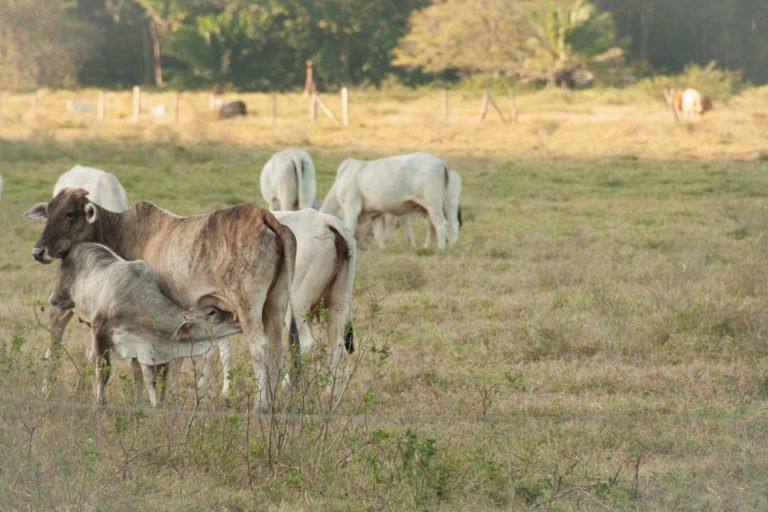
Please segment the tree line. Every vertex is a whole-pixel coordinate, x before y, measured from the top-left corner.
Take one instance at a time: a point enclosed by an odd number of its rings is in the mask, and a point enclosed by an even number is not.
[[[321,89],[364,84],[378,86],[387,79],[410,85],[436,81],[451,82],[478,75],[492,79],[573,86],[593,81],[620,84],[658,73],[677,73],[693,62],[702,66],[714,61],[719,68],[737,71],[750,83],[764,83],[768,76],[768,1],[753,0],[497,0],[0,0],[0,88],[17,89],[40,87],[125,87],[135,84],[189,88],[219,88],[260,91],[298,89],[304,85],[306,59],[314,61],[316,81]]]

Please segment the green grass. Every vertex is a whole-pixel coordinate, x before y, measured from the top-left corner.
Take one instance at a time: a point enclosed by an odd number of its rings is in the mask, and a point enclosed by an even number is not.
[[[442,125],[443,135],[431,143],[408,131],[409,123],[386,127],[371,119],[371,127],[283,132],[254,127],[266,144],[245,143],[244,125],[233,124],[233,141],[222,140],[200,128],[182,127],[156,143],[119,126],[104,134],[6,136],[0,143],[0,171],[6,180],[0,207],[0,440],[4,450],[0,472],[0,508],[144,509],[481,510],[487,509],[618,510],[761,510],[768,507],[768,422],[765,415],[768,380],[768,272],[766,268],[768,161],[751,153],[758,142],[751,135],[717,152],[706,144],[728,131],[750,134],[762,120],[743,122],[736,98],[733,114],[719,110],[717,122],[671,133],[685,151],[647,139],[647,153],[636,151],[654,130],[641,118],[629,132],[625,121],[565,121],[549,135],[539,135],[538,119],[522,120],[518,127],[494,126],[540,140],[543,149],[522,149],[522,142],[487,145],[490,127]],[[257,174],[271,152],[289,144],[307,147],[316,160],[320,197],[329,189],[337,166],[347,156],[386,156],[398,141],[444,155],[463,177],[464,224],[458,246],[444,253],[410,249],[401,233],[384,252],[362,243],[358,258],[353,315],[363,358],[324,443],[316,416],[286,427],[283,450],[276,454],[265,421],[247,417],[253,381],[244,362],[234,379],[241,382],[230,405],[206,395],[190,423],[194,401],[192,365],[186,364],[174,396],[157,412],[131,412],[132,381],[126,364],[117,363],[106,393],[112,409],[95,414],[84,352],[88,331],[72,324],[65,336],[65,348],[47,409],[39,406],[42,377],[51,370],[42,357],[49,339],[32,310],[49,295],[56,267],[35,264],[29,253],[43,226],[21,219],[33,202],[47,200],[56,177],[76,162],[107,169],[119,176],[132,200],[149,199],[179,214],[194,214],[241,201],[261,202]],[[556,110],[559,93],[518,99],[545,114]],[[289,411],[316,410],[318,401],[282,397]],[[600,95],[569,97],[568,108],[582,99],[599,108]],[[555,152],[553,139],[561,137],[574,143]],[[418,240],[424,239],[422,222],[413,222]],[[431,97],[415,95],[402,102],[426,102]],[[595,139],[585,145],[579,127]],[[399,102],[382,102],[379,108],[394,109]]]

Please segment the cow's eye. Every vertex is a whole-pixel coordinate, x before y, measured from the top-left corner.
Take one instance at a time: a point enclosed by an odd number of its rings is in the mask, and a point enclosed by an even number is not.
[[[79,214],[75,211],[71,211],[66,213],[66,217],[69,219],[75,219],[78,215]]]

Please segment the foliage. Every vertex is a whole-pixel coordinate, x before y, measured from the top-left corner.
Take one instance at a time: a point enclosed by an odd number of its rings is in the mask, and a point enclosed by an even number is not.
[[[589,0],[576,0],[572,6],[566,9],[560,9],[550,6],[544,15],[534,13],[532,18],[535,29],[535,36],[529,40],[531,55],[524,63],[525,75],[530,78],[544,78],[549,85],[562,84],[572,86],[577,81],[574,75],[580,69],[589,70],[602,63],[614,62],[622,57],[622,51],[617,45],[617,40],[611,15],[605,12],[600,13]]]
[[[768,44],[768,3],[761,0],[730,0],[726,2],[715,0],[679,0],[671,2],[667,0],[595,0],[601,9],[612,13],[620,36],[627,39],[630,57],[634,60],[649,64],[656,72],[671,73],[681,72],[691,62],[704,66],[713,59],[722,68],[742,71],[745,78],[754,83],[763,83],[768,80],[768,54],[763,50]]]
[[[421,68],[429,72],[440,72],[455,69],[466,75],[473,73],[504,74],[514,74],[522,60],[524,44],[531,32],[526,20],[530,2],[523,3],[512,0],[446,0],[432,5],[411,15],[409,32],[399,41],[395,64],[412,68]]]
[[[76,84],[78,67],[91,49],[87,44],[92,29],[77,20],[69,2],[56,2],[52,3],[42,0],[0,0],[0,70],[0,88],[16,89],[21,88],[29,88],[41,85],[53,87],[72,86]]]

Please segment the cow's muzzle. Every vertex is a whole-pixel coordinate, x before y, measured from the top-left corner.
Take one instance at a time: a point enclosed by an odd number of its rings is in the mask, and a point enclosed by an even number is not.
[[[32,254],[35,260],[41,263],[48,264],[52,262],[53,260],[48,253],[47,249],[35,247],[32,252]]]

